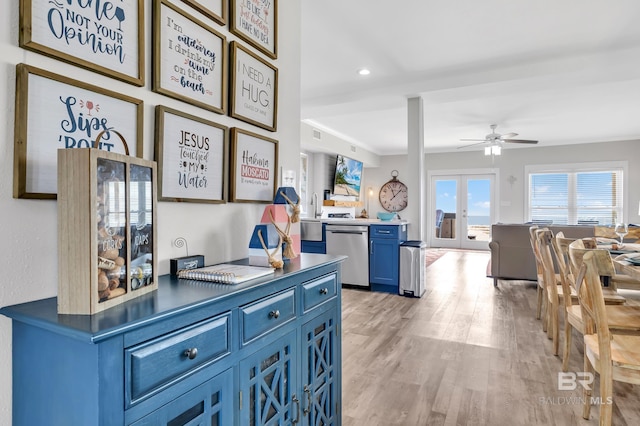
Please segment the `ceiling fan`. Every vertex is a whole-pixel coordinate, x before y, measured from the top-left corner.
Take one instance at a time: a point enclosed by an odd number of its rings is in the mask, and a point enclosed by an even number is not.
[[[496,133],[497,124],[490,124],[491,133],[487,134],[484,139],[460,139],[460,141],[479,141],[479,142],[458,147],[458,149],[484,144],[488,144],[485,148],[485,155],[493,154],[500,155],[500,149],[503,143],[537,144],[538,140],[512,139],[519,134],[515,133],[510,133],[504,134]]]

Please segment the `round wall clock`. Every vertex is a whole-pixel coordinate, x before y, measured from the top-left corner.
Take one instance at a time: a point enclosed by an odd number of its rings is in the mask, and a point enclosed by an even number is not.
[[[379,201],[384,209],[390,212],[397,212],[406,208],[408,203],[408,190],[406,185],[397,179],[398,173],[397,169],[391,172],[392,179],[384,184],[381,188],[379,194]]]

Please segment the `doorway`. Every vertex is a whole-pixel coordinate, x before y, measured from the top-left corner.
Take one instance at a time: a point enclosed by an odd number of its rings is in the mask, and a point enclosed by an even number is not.
[[[431,220],[431,247],[470,249],[487,250],[490,237],[491,224],[494,223],[495,209],[495,173],[481,173],[479,174],[462,174],[432,175],[430,187],[431,191],[431,207],[430,212]]]

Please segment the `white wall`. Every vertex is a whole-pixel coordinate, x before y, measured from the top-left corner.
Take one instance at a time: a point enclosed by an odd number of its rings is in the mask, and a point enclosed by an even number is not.
[[[57,218],[56,201],[12,199],[13,167],[13,141],[15,86],[15,64],[24,63],[132,96],[144,100],[144,158],[153,160],[154,107],[161,104],[232,127],[240,127],[279,140],[279,164],[285,169],[299,170],[300,136],[300,4],[296,1],[280,1],[279,6],[278,39],[278,59],[272,62],[279,69],[278,132],[271,133],[237,120],[200,109],[173,99],[151,92],[151,20],[152,0],[145,0],[146,86],[140,88],[22,49],[18,47],[19,1],[4,1],[0,22],[0,129],[0,205],[1,265],[6,274],[0,283],[0,307],[55,296],[57,292]],[[173,247],[172,242],[177,237],[187,238],[190,254],[204,254],[208,264],[245,257],[251,232],[262,211],[262,205],[230,203],[222,205],[160,202],[158,206],[158,249],[160,274],[169,273],[169,258],[185,255],[185,249]],[[0,425],[11,425],[11,320],[0,316]],[[209,21],[211,26],[224,34],[228,42],[238,39],[225,28]],[[176,1],[177,6],[187,8],[182,2]]]
[[[484,169],[495,168],[499,169],[499,180],[498,220],[505,223],[516,223],[525,221],[525,166],[530,165],[580,163],[625,160],[629,161],[629,170],[625,180],[627,191],[624,196],[627,201],[626,222],[639,224],[638,206],[640,199],[640,168],[636,167],[640,158],[640,141],[624,141],[622,142],[608,142],[552,147],[541,145],[531,148],[503,149],[503,154],[495,159],[494,163],[480,151],[429,154],[425,154],[425,173],[438,170],[449,170],[458,171],[468,169]],[[400,171],[399,179],[403,181],[403,171],[408,165],[406,156],[387,156],[381,158],[382,166],[365,168],[362,188],[373,187],[374,191],[370,208],[372,215],[383,210],[378,201],[378,192],[381,186],[391,178],[390,173],[394,168]],[[412,216],[409,207],[405,212],[401,212],[402,217],[414,223],[419,219]],[[426,193],[430,191],[429,182],[426,182]],[[516,180],[510,183],[511,176]],[[411,185],[406,179],[404,184]]]

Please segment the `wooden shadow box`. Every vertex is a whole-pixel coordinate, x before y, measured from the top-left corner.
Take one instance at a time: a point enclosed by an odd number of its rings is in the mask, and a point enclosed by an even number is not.
[[[157,171],[155,162],[93,148],[58,149],[58,314],[94,314],[157,289]]]

